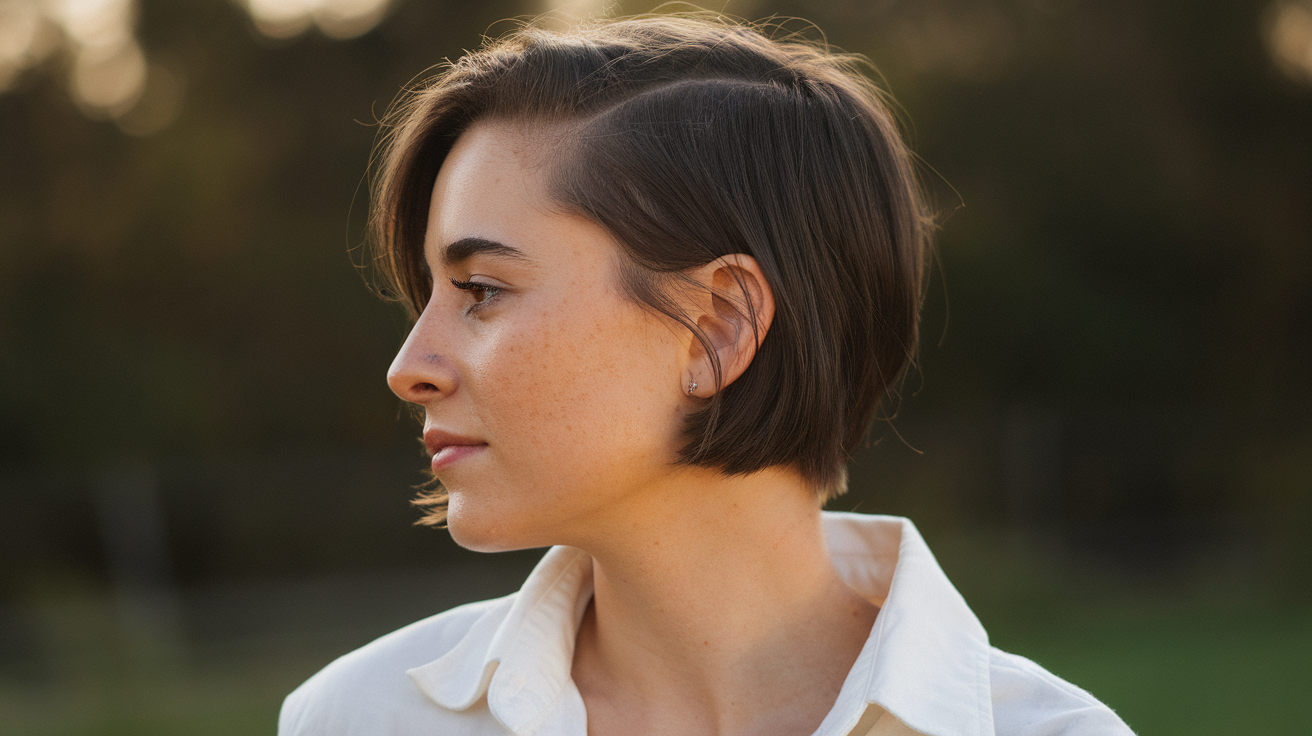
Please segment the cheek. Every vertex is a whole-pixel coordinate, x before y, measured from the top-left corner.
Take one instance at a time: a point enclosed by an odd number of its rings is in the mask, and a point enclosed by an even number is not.
[[[669,385],[674,376],[672,334],[626,302],[584,312],[561,309],[543,312],[563,316],[510,327],[491,337],[470,363],[470,375],[478,386],[481,421],[500,444],[537,469],[556,474],[574,475],[632,461],[633,456],[660,456],[669,450],[678,426]]]
[[[501,330],[484,343],[482,350],[470,357],[470,379],[478,395],[475,403],[486,425],[504,440],[533,437],[537,428],[558,428],[569,420],[571,397],[577,396],[586,373],[579,369],[579,357],[555,325],[535,322]]]

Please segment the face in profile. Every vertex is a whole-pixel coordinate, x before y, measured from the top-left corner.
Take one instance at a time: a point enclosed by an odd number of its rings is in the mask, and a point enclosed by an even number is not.
[[[435,473],[450,495],[448,522],[453,539],[471,549],[491,551],[564,543],[580,546],[625,510],[650,501],[645,494],[670,476],[677,454],[686,399],[680,382],[691,337],[624,296],[616,269],[621,252],[604,228],[554,207],[548,196],[539,140],[508,124],[483,122],[462,134],[443,164],[433,190],[424,247],[432,282],[432,295],[389,371],[389,385],[400,397],[423,407],[425,437]]]

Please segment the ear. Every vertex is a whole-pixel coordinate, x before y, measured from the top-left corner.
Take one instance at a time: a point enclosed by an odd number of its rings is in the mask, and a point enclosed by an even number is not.
[[[710,349],[694,336],[690,344],[688,374],[685,378],[685,393],[698,398],[710,398],[717,392],[715,362],[719,363],[721,384],[718,388],[729,385],[744,372],[753,359],[772,322],[775,306],[772,291],[757,261],[748,254],[730,254],[714,260],[688,274],[702,287],[694,308],[689,314],[705,336]],[[688,390],[694,382],[697,387]]]

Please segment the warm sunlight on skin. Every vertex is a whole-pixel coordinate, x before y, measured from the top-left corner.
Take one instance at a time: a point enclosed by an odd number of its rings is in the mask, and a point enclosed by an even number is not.
[[[434,283],[431,299],[394,363],[388,381],[400,396],[425,407],[425,433],[446,432],[482,446],[443,464],[439,457],[434,470],[451,496],[448,522],[453,537],[465,547],[487,551],[543,546],[577,538],[578,526],[616,502],[618,496],[661,481],[674,459],[680,418],[690,400],[680,390],[688,341],[619,293],[615,268],[618,249],[603,229],[586,220],[553,212],[545,195],[542,169],[526,158],[530,141],[504,126],[480,125],[461,137],[442,166],[434,188],[425,248]],[[518,253],[479,251],[451,263],[446,248],[466,239],[480,239]]]
[[[533,140],[508,125],[482,122],[462,135],[443,165],[432,196],[425,255],[434,279],[432,297],[388,373],[395,393],[425,408],[425,434],[437,474],[450,495],[448,524],[455,541],[474,550],[500,550],[566,543],[592,555],[595,592],[576,640],[573,670],[593,733],[698,734],[810,734],[829,711],[878,611],[839,580],[825,547],[816,494],[793,469],[775,468],[731,479],[712,469],[676,467],[682,418],[714,393],[708,358],[690,332],[634,304],[620,292],[615,267],[620,252],[605,230],[588,221],[552,210]],[[709,296],[688,296],[690,315],[711,337],[729,383],[749,365],[756,347],[750,326],[735,321]],[[774,314],[773,297],[756,262],[744,254],[718,259],[690,274],[705,285],[725,288],[746,281],[764,335]],[[685,390],[690,379],[699,384],[692,396]]]

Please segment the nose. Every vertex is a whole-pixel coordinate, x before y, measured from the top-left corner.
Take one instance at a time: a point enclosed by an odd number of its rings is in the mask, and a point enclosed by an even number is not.
[[[440,342],[434,334],[433,325],[421,315],[389,368],[387,378],[389,386],[394,393],[403,400],[417,404],[425,405],[454,392],[459,382],[458,371],[450,359],[440,351]]]

